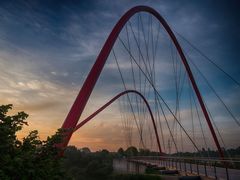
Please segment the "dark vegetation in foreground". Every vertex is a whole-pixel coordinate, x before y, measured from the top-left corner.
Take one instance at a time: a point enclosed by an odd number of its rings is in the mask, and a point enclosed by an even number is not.
[[[56,179],[93,180],[98,179],[115,180],[138,179],[142,180],[153,179],[160,179],[160,176],[148,175],[118,175],[113,173],[113,168],[112,164],[114,158],[122,158],[134,156],[155,156],[160,154],[155,152],[151,152],[148,150],[138,149],[135,147],[130,147],[125,150],[121,148],[116,152],[110,152],[107,150],[103,150],[95,152],[91,152],[89,148],[86,147],[78,150],[76,147],[72,146],[67,147],[65,151],[64,157],[60,158],[58,156],[60,149],[53,145],[60,143],[62,139],[60,130],[57,131],[55,135],[47,138],[47,140],[40,140],[36,130],[32,131],[21,141],[17,138],[16,133],[22,130],[23,126],[27,124],[26,119],[28,116],[25,112],[20,112],[12,116],[8,115],[8,111],[12,109],[12,105],[2,105],[0,108],[0,179],[18,179],[16,180],[25,179]],[[240,146],[239,148],[226,150],[236,158],[240,156]],[[187,157],[193,157],[197,155],[196,153],[182,153],[180,154],[173,154],[170,156],[175,156],[179,155]],[[217,153],[217,152],[209,150],[207,151],[214,157]],[[203,149],[201,153],[208,153]]]
[[[87,148],[78,149],[73,146],[67,147],[64,157],[59,158],[60,149],[54,145],[61,143],[62,139],[62,133],[59,129],[55,135],[47,138],[47,140],[40,140],[37,130],[32,131],[25,137],[21,140],[18,139],[16,133],[22,130],[23,126],[28,124],[26,120],[28,116],[25,112],[19,112],[14,115],[8,115],[8,111],[12,109],[12,105],[2,105],[0,108],[0,179],[3,180],[14,179],[12,180],[31,179],[37,180],[40,179],[72,179],[76,180],[79,179],[83,180],[106,179],[137,179],[141,176],[128,175],[114,175],[112,167],[112,159],[117,157],[138,155],[138,150],[134,147],[130,147],[125,151],[120,148],[118,153],[111,153],[106,150],[104,150],[97,152],[91,153],[89,149]],[[142,175],[140,179],[149,179]]]
[[[50,137],[45,141],[40,140],[38,136],[38,131],[32,131],[21,141],[17,138],[16,133],[22,130],[23,126],[27,125],[26,118],[29,116],[23,112],[19,112],[16,114],[11,116],[7,115],[8,111],[12,109],[12,105],[2,105],[0,108],[0,179],[18,179],[60,179],[63,177],[64,173],[61,167],[61,161],[55,157],[59,150],[53,145],[61,142],[60,130],[56,134]]]

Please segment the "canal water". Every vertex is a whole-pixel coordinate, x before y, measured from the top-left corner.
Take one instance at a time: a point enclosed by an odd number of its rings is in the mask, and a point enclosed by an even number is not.
[[[130,162],[125,159],[114,159],[113,162],[113,167],[114,173],[127,174],[141,174],[145,173],[146,167],[146,166],[136,163]]]

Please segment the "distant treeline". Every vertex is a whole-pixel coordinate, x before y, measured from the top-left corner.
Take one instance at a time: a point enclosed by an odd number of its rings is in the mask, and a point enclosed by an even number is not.
[[[170,155],[173,156],[190,157],[217,157],[215,158],[219,157],[219,155],[218,151],[211,150],[209,147],[208,149],[202,148],[202,150],[198,152],[180,152],[172,154]],[[224,156],[227,158],[240,158],[240,147],[235,148],[237,149],[229,148],[231,149],[224,149],[223,147]]]
[[[78,151],[81,153],[90,154],[88,153],[94,154],[98,154],[102,152],[104,152],[112,157],[116,158],[121,157],[143,156],[160,156],[160,152],[151,151],[148,149],[137,149],[136,147],[132,146],[128,147],[125,151],[123,148],[119,148],[116,152],[110,152],[107,150],[106,149],[95,152],[91,152],[91,150],[87,147],[77,149],[77,147],[73,146],[68,146],[66,152],[70,150],[71,149],[77,151]],[[199,157],[204,158],[202,157],[211,158],[218,158],[219,156],[219,154],[217,150],[211,150],[209,147],[207,150],[204,148],[203,147],[200,151],[196,152],[182,152],[174,153],[170,154],[164,153],[161,154],[162,156],[179,157]],[[224,154],[225,158],[234,159],[240,158],[240,147],[235,148],[237,149],[232,148],[228,149],[223,149]]]

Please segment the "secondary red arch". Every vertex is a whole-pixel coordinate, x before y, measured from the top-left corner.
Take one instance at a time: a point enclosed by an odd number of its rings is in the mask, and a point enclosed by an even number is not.
[[[153,114],[152,112],[149,104],[145,97],[139,92],[135,90],[127,90],[118,94],[109,101],[96,111],[88,117],[82,121],[75,127],[74,131],[76,131],[89,121],[99,113],[102,111],[116,100],[122,96],[129,93],[134,93],[140,96],[143,100],[148,109],[152,122],[154,129],[155,134],[157,141],[157,143],[160,155],[162,154],[161,146],[160,142],[156,125]]]
[[[127,11],[120,19],[114,27],[112,31],[108,37],[91,70],[81,89],[64,122],[62,126],[63,129],[73,129],[75,128],[80,117],[85,107],[87,102],[98,79],[106,61],[117,38],[123,27],[130,18],[135,14],[139,12],[147,12],[151,14],[156,17],[165,29],[168,34],[173,42],[175,46],[186,69],[188,76],[190,80],[199,102],[202,110],[213,138],[219,153],[222,158],[224,158],[224,156],[217,137],[211,122],[200,92],[194,78],[191,70],[184,54],[181,47],[176,38],[174,34],[167,23],[161,15],[157,11],[150,7],[146,6],[136,6]],[[62,146],[66,147],[72,135],[72,131],[68,131],[68,132]]]

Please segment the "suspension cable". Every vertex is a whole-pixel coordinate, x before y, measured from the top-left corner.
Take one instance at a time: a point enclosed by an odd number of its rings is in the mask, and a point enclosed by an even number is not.
[[[148,78],[146,74],[143,70],[139,65],[136,60],[131,53],[127,48],[126,46],[120,38],[120,41],[126,50],[132,57],[134,61],[144,75],[149,83],[150,83],[154,90],[154,92],[155,90],[157,94],[165,105],[176,121],[183,130],[184,132],[192,143],[198,152],[199,151],[200,151],[198,147],[197,147],[195,143],[189,135],[185,129],[181,124],[177,118],[174,114],[173,112],[163,98],[152,83],[150,79]]]
[[[188,40],[182,35],[174,30],[173,30],[177,35],[185,41],[194,49],[202,56],[217,68],[221,71],[227,76],[240,87],[240,83],[235,79],[228,73],[222,68],[218,65],[205,54],[199,49]]]
[[[144,144],[143,141],[142,136],[140,132],[141,132],[140,129],[140,127],[138,125],[135,114],[133,108],[131,101],[130,102],[130,98],[127,94],[127,96],[131,110],[134,118],[134,120],[136,124],[140,137],[141,142]],[[113,48],[112,50],[114,57],[115,60],[118,68],[118,70],[120,74],[122,82],[124,86],[124,89],[127,90],[125,82],[123,78],[122,72],[121,72],[117,58],[115,52]]]
[[[200,70],[196,65],[191,59],[190,57],[189,59],[191,64],[193,64],[193,65],[197,70],[202,77],[210,88],[214,93],[216,96],[220,101],[225,108],[228,112],[232,118],[236,123],[239,127],[240,125],[240,124],[239,120],[235,117],[231,111],[227,106],[225,103],[213,87],[210,83],[206,77]]]

